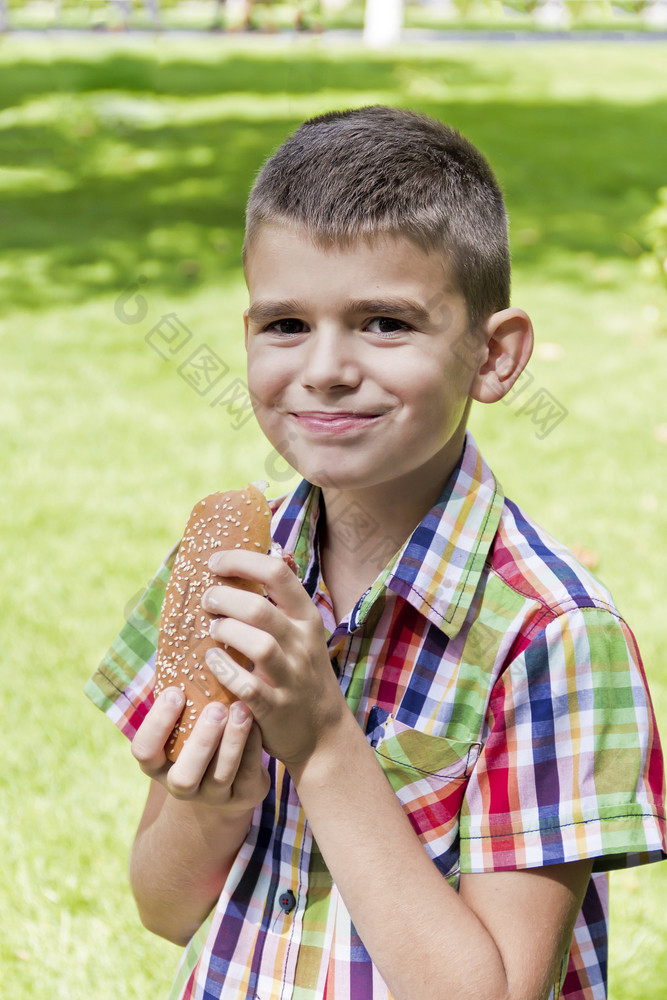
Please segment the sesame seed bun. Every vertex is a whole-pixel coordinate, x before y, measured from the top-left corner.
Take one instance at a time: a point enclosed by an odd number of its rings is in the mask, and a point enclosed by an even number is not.
[[[269,554],[271,546],[271,512],[265,497],[256,486],[250,485],[243,490],[211,494],[195,505],[189,517],[168,584],[161,616],[156,661],[155,697],[166,687],[178,687],[185,693],[186,705],[164,749],[170,761],[176,760],[202,709],[210,701],[219,701],[228,705],[237,700],[213,675],[206,664],[205,655],[208,649],[220,646],[208,633],[214,617],[201,607],[202,595],[210,587],[222,579],[208,569],[208,560],[216,551],[238,548]],[[263,595],[263,586],[238,578],[225,578],[224,584]],[[244,669],[253,669],[247,658],[230,647],[226,651]]]

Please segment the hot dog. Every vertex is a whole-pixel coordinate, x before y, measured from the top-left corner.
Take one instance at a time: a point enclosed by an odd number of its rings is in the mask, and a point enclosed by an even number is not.
[[[221,579],[207,568],[209,559],[218,550],[240,548],[267,554],[271,549],[271,511],[264,495],[254,484],[242,490],[211,494],[195,505],[188,520],[167,587],[160,623],[156,663],[155,697],[166,687],[178,687],[185,693],[186,705],[164,749],[170,761],[176,760],[202,709],[208,701],[216,700],[229,705],[237,698],[218,682],[206,664],[205,656],[207,649],[220,646],[210,637],[209,630],[213,617],[200,606],[205,591]],[[225,578],[224,583],[254,593],[264,594],[262,585],[238,578]],[[242,667],[247,669],[253,666],[244,655],[229,647],[226,652]]]

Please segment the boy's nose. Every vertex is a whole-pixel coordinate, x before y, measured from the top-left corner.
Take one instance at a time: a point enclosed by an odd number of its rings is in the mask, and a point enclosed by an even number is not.
[[[302,373],[302,382],[304,386],[316,389],[327,390],[340,386],[351,387],[358,385],[361,378],[360,366],[352,335],[339,330],[314,330],[309,338]]]

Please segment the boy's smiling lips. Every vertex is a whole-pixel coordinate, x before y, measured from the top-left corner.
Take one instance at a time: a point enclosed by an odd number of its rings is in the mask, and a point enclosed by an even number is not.
[[[316,433],[343,433],[353,430],[357,430],[369,425],[381,417],[387,411],[367,411],[319,410],[305,410],[303,411],[289,411],[289,415],[305,430]]]

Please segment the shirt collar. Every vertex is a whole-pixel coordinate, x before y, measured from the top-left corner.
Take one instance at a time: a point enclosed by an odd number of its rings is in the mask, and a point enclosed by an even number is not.
[[[400,595],[450,638],[458,633],[468,612],[497,529],[504,500],[502,489],[484,460],[471,434],[467,432],[461,458],[434,506],[398,550],[388,551],[386,564],[373,584],[360,599],[350,615],[348,630],[353,631],[365,621],[375,600],[384,590],[389,589]],[[303,479],[291,494],[276,503],[273,524],[273,538],[285,549],[292,552],[302,580],[311,596],[317,584],[319,566],[315,542],[321,495],[321,490]]]

